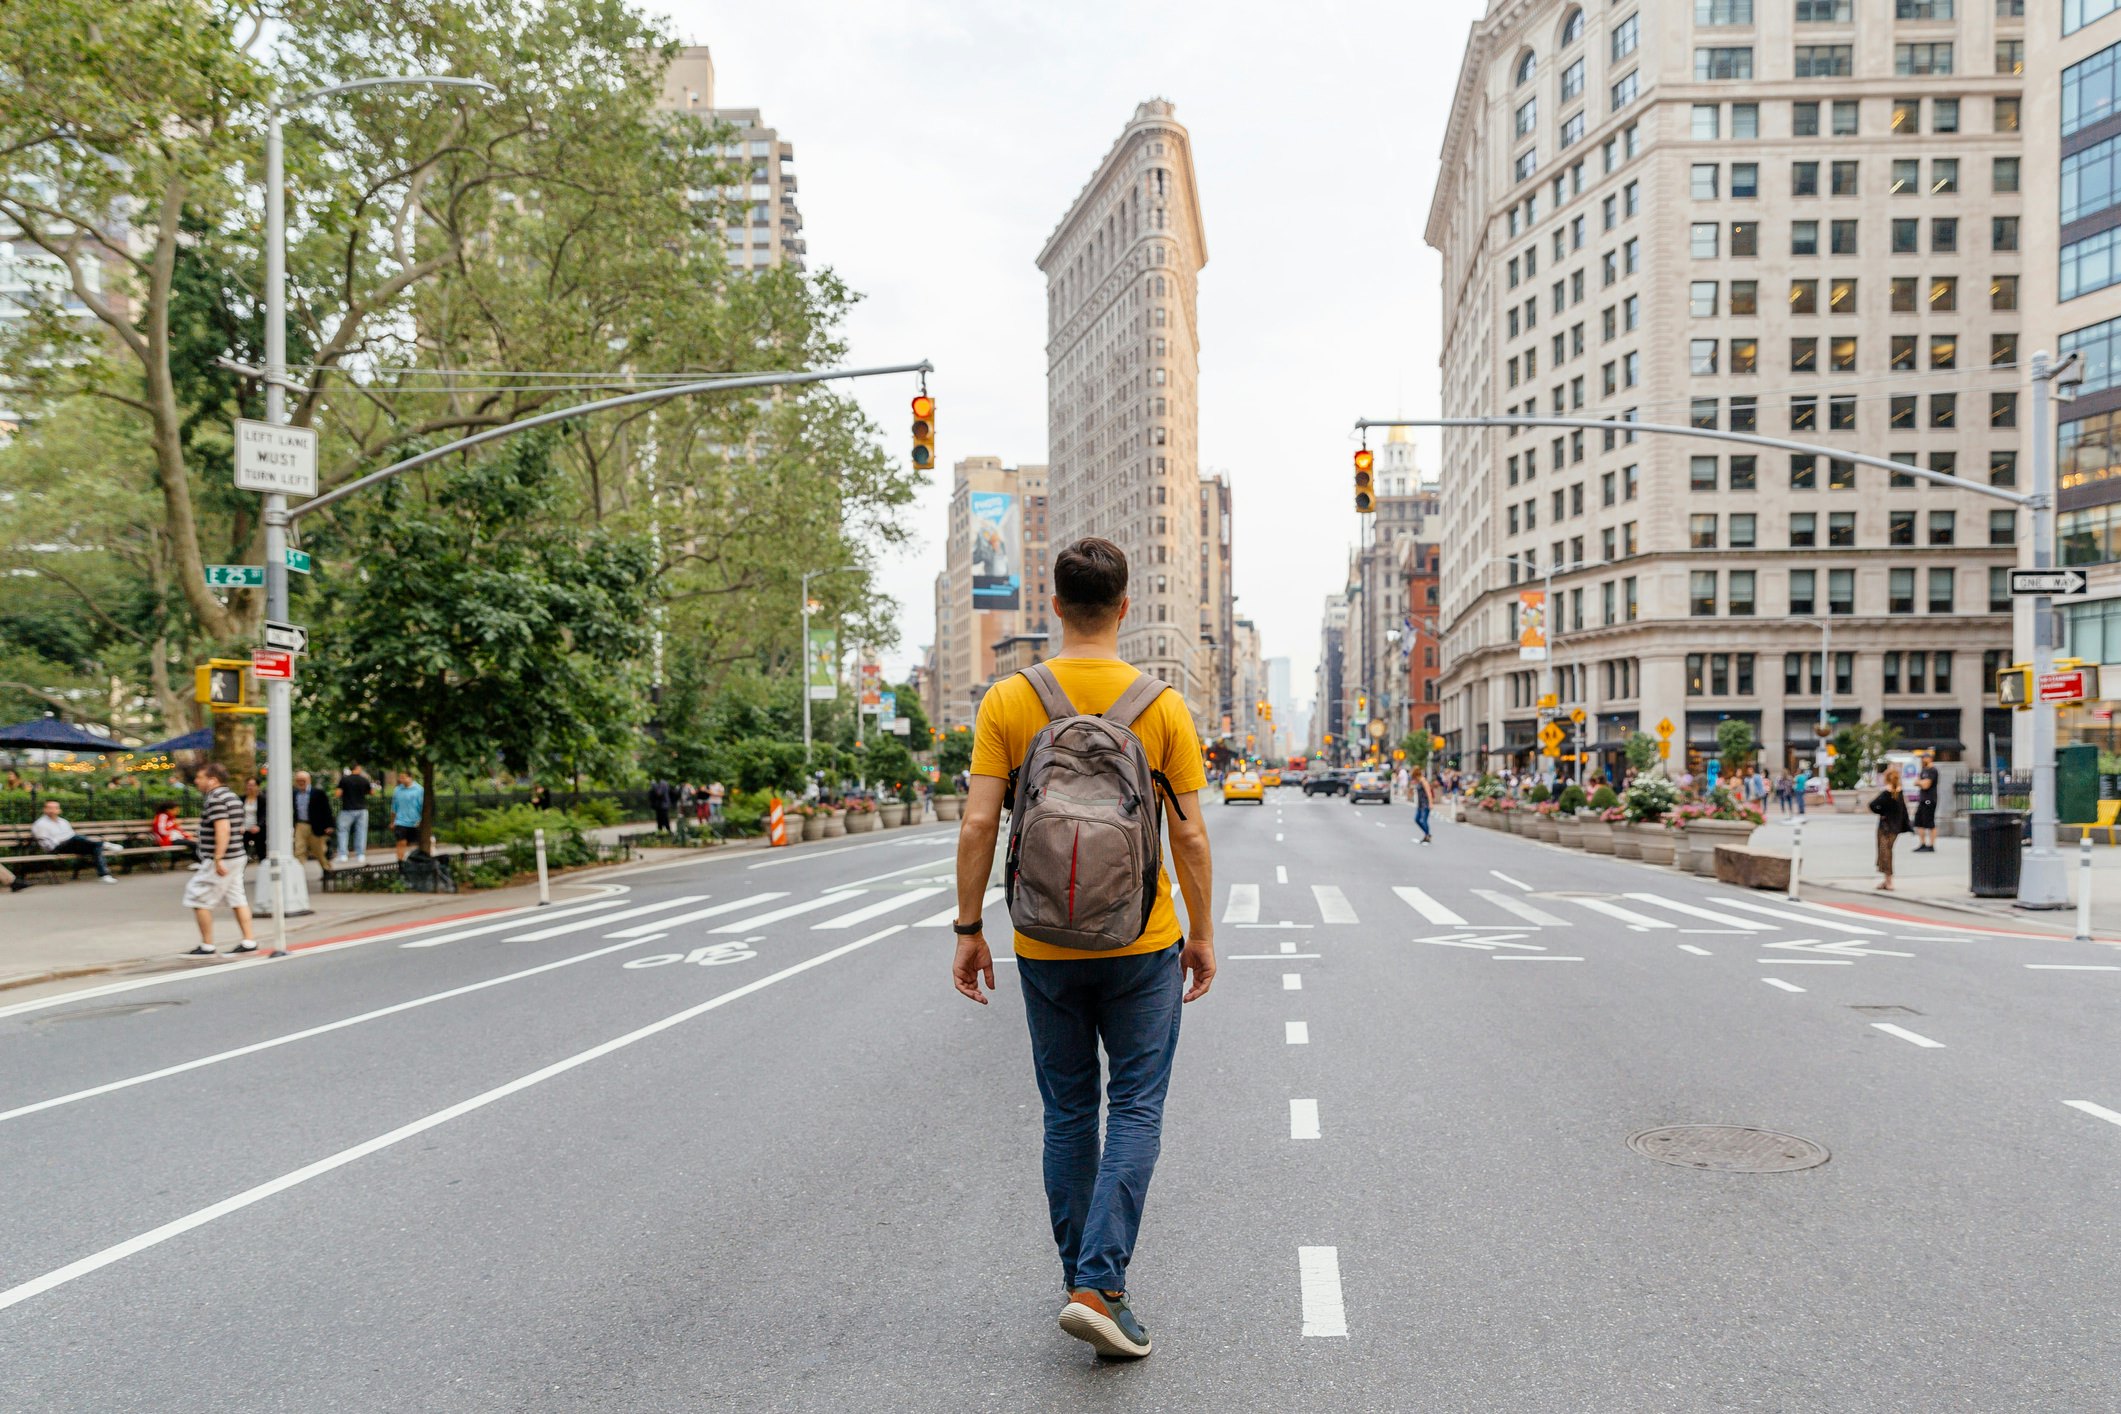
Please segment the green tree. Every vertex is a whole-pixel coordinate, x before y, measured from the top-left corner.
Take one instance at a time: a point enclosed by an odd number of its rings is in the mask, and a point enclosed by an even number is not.
[[[1716,735],[1722,771],[1727,777],[1734,777],[1754,761],[1756,754],[1755,736],[1750,723],[1742,719],[1728,718],[1718,724]]]
[[[1646,772],[1660,760],[1657,739],[1639,730],[1628,733],[1624,746],[1624,756],[1629,766],[1638,772]]]
[[[937,763],[942,777],[940,787],[945,790],[953,789],[951,782],[957,774],[968,769],[971,763],[973,743],[971,732],[951,731],[943,737],[936,754]]]
[[[1403,737],[1399,748],[1405,752],[1407,767],[1416,772],[1425,770],[1431,753],[1431,735],[1426,732],[1410,732]]]

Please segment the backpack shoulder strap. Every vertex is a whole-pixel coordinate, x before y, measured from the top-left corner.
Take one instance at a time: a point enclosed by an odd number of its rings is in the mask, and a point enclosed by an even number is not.
[[[1050,721],[1080,715],[1050,667],[1042,662],[1021,671],[1020,675],[1031,685]]]
[[[1140,674],[1101,716],[1115,726],[1131,730],[1135,721],[1169,688],[1162,680],[1146,672]]]

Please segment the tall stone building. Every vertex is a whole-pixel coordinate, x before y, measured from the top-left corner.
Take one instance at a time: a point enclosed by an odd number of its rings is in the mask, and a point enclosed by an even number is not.
[[[792,145],[764,122],[759,109],[716,108],[714,100],[714,67],[708,46],[685,46],[665,70],[661,105],[666,109],[693,114],[709,122],[729,124],[734,130],[722,149],[723,158],[738,169],[738,180],[714,193],[726,202],[739,203],[736,217],[727,223],[725,258],[733,268],[758,269],[785,265],[801,271],[807,249],[801,215],[796,202],[797,182]]]
[[[1236,614],[1231,538],[1232,509],[1231,490],[1225,475],[1203,475],[1199,482],[1200,642],[1207,661],[1210,726],[1219,733],[1236,730],[1242,700],[1235,687],[1238,658],[1235,636]]]
[[[2021,90],[2022,20],[2015,5],[1939,0],[1629,0],[1616,4],[1497,0],[1472,30],[1455,94],[1426,238],[1444,257],[1444,409],[1454,415],[1518,412],[1753,431],[1887,455],[2001,485],[2018,481]],[[1564,709],[1583,707],[1609,770],[1627,733],[1672,720],[1675,745],[1712,750],[1721,719],[1751,722],[1773,766],[1808,753],[1829,690],[1834,721],[1886,719],[1945,758],[1978,759],[1994,700],[1982,658],[2010,643],[2004,578],[2021,526],[1997,501],[1824,458],[1651,433],[1449,430],[1443,440],[1443,735],[1468,767],[1531,761],[1542,664],[1519,660],[1516,594],[1551,568],[1554,684]]]
[[[1200,641],[1197,416],[1197,276],[1207,258],[1188,133],[1165,100],[1141,103],[1036,259],[1048,282],[1049,528],[1056,546],[1087,534],[1109,537],[1127,553],[1132,569],[1132,607],[1119,635],[1121,655],[1180,689],[1199,722],[1207,723],[1217,697],[1211,660]]]
[[[1310,723],[1309,748],[1329,762],[1339,762],[1347,748],[1347,723],[1351,712],[1354,693],[1348,669],[1349,607],[1346,591],[1325,596],[1322,609],[1319,656],[1314,679],[1315,698]]]

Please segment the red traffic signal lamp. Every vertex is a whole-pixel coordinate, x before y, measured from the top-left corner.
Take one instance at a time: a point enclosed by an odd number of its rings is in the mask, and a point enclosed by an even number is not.
[[[913,398],[911,403],[913,417],[912,430],[913,441],[912,464],[917,470],[931,470],[935,463],[934,437],[935,417],[935,399],[923,391]]]
[[[1360,514],[1374,513],[1373,474],[1375,456],[1371,450],[1364,446],[1354,454],[1354,508]]]

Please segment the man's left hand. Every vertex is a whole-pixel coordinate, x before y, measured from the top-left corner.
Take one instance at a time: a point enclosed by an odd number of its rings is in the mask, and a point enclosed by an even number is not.
[[[1181,1001],[1188,1003],[1206,994],[1210,988],[1217,969],[1212,938],[1188,938],[1180,957],[1182,971],[1190,975],[1191,983]]]
[[[958,937],[952,972],[955,987],[964,996],[983,1005],[988,1004],[988,998],[979,985],[983,976],[987,989],[995,988],[994,964],[983,934]]]

